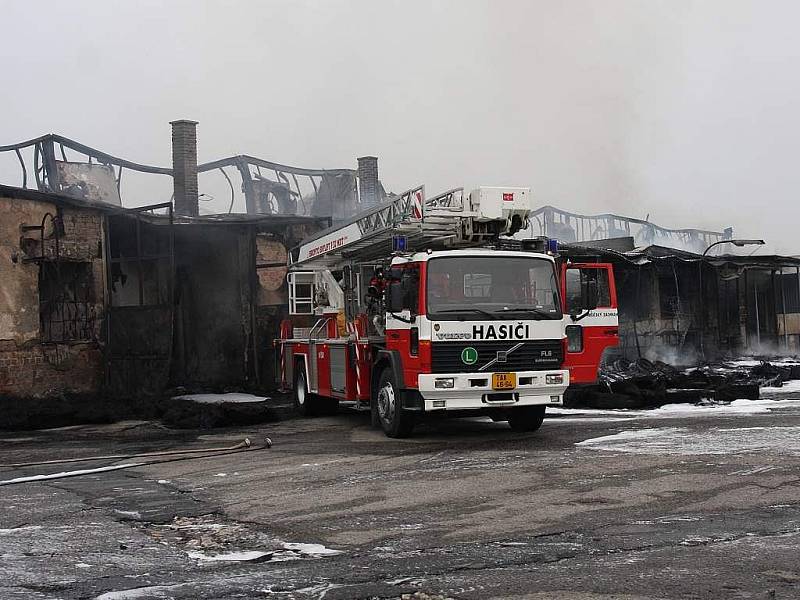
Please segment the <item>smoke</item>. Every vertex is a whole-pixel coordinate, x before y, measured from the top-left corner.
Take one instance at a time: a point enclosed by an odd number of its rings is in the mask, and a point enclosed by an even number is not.
[[[584,213],[617,212],[651,220],[667,227],[734,228],[736,236],[765,237],[771,246],[758,251],[798,252],[792,227],[800,215],[794,192],[800,185],[800,171],[794,165],[800,145],[798,58],[800,41],[794,30],[800,4],[792,2],[613,0],[595,2],[527,0],[345,1],[194,2],[189,0],[102,3],[83,0],[47,5],[0,0],[5,21],[3,74],[20,85],[4,97],[0,117],[1,145],[54,131],[138,162],[169,165],[169,121],[180,117],[197,119],[200,162],[243,152],[286,164],[319,168],[354,167],[357,155],[376,154],[386,188],[398,191],[424,182],[429,194],[460,185],[531,185],[536,201]],[[164,200],[169,188],[146,179],[132,205]],[[227,211],[228,194],[211,189],[208,210]],[[0,164],[0,182],[17,182],[18,175]]]
[[[643,353],[644,358],[653,361],[659,361],[677,367],[689,367],[698,365],[704,362],[702,356],[697,349],[690,346],[685,346],[680,348],[664,345],[649,346]]]
[[[800,356],[800,351],[796,348],[787,347],[782,341],[777,343],[770,341],[757,342],[754,339],[740,354],[745,357],[751,357],[754,359],[760,359],[767,360],[778,357],[789,358],[796,358]],[[791,337],[796,338],[793,334]]]

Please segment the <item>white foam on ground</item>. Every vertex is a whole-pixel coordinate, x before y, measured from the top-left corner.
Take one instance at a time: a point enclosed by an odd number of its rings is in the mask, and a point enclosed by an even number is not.
[[[114,509],[114,512],[122,516],[129,517],[140,520],[142,517],[140,511],[128,511],[124,510]]]
[[[173,400],[187,400],[199,403],[211,404],[232,403],[245,403],[262,402],[269,399],[266,397],[243,393],[226,393],[224,394],[192,394],[173,397]]]
[[[738,359],[740,360],[726,361],[722,364],[726,367],[734,367],[732,368],[741,367],[754,367],[758,366],[763,362],[758,360],[752,359]]]
[[[763,398],[758,400],[751,400],[739,399],[726,404],[705,404],[701,405],[682,403],[664,405],[656,409],[640,410],[625,409],[611,410],[548,408],[546,415],[558,415],[557,418],[549,420],[548,423],[588,421],[586,422],[605,422],[631,420],[676,418],[727,415],[750,415],[770,412],[775,409],[796,407],[800,406],[800,398],[775,399]],[[762,388],[772,394],[789,393],[800,390],[800,381],[791,381],[783,388]],[[794,386],[789,387],[789,383],[798,385]]]
[[[177,584],[175,585],[149,586],[117,591],[113,591],[107,592],[95,597],[95,600],[135,600],[145,598],[169,598],[168,592],[175,591],[189,584]]]
[[[300,554],[313,557],[322,556],[331,556],[341,554],[341,551],[328,548],[321,544],[305,543],[284,543],[282,548],[289,550],[300,553]]]
[[[760,392],[765,393],[774,394],[776,393],[781,394],[796,393],[800,393],[800,380],[792,380],[786,382],[780,387],[762,387]]]
[[[775,401],[768,400],[764,401],[760,400],[735,400],[728,404],[712,404],[708,405],[682,404],[670,404],[664,405],[651,411],[653,417],[658,418],[689,415],[710,414],[716,415],[721,414],[753,414],[770,412],[765,403],[775,404]]]
[[[575,445],[587,449],[626,453],[661,455],[692,455],[705,454],[722,455],[761,452],[800,456],[800,427],[796,426],[781,427],[713,428],[697,431],[686,428],[672,427],[643,429],[626,431],[617,434],[584,440]]]
[[[570,408],[548,407],[546,410],[546,414],[551,415],[555,414],[558,415],[572,416],[581,415],[609,415],[624,416],[633,412],[639,412],[626,409],[576,409]]]
[[[191,551],[186,554],[191,558],[203,561],[234,562],[243,562],[257,560],[269,556],[271,553],[260,551],[248,551],[232,552],[214,555],[207,555],[200,552]]]
[[[0,535],[6,535],[15,533],[20,532],[34,530],[38,530],[42,529],[42,526],[28,525],[26,526],[21,526],[16,528],[4,529],[0,529]]]

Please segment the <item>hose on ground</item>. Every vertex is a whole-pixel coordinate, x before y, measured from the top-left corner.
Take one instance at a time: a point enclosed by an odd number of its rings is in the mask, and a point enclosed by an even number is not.
[[[267,437],[263,445],[254,447],[247,437],[243,442],[226,448],[203,449],[201,455],[180,456],[158,460],[148,460],[140,462],[117,465],[111,465],[90,469],[86,469],[41,475],[34,475],[5,480],[0,480],[0,487],[4,486],[42,481],[46,481],[126,469],[145,466],[188,460],[195,460],[236,453],[249,450],[266,449],[272,447],[272,441]],[[140,456],[152,456],[160,453],[148,453]],[[176,451],[170,451],[166,455],[174,455]],[[123,458],[134,458],[136,455],[130,455]],[[97,456],[90,460],[98,460]],[[66,461],[53,461],[57,463]],[[42,465],[51,463],[38,463]]]
[[[0,468],[18,468],[32,466],[39,466],[51,464],[62,464],[100,460],[116,460],[156,456],[161,456],[218,452],[230,450],[236,450],[251,446],[252,443],[248,437],[234,446],[224,447],[162,451],[142,453],[71,458],[65,459],[56,459],[44,461],[19,463],[0,464]],[[273,445],[270,438],[265,438],[264,448],[269,448]]]

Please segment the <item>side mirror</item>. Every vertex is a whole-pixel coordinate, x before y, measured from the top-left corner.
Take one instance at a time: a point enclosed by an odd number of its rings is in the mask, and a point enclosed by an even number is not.
[[[387,310],[391,313],[400,313],[403,309],[403,287],[398,283],[391,283],[388,288],[388,293]]]
[[[599,300],[597,281],[592,278],[582,283],[580,298],[580,306],[572,307],[570,317],[573,322],[579,321],[588,316],[591,311],[597,308]]]
[[[373,285],[369,285],[367,289],[367,294],[368,298],[379,299],[380,299],[382,294],[381,293],[377,287]]]
[[[585,311],[591,311],[598,307],[598,292],[597,281],[593,279],[586,282],[585,295],[583,303],[583,307]]]

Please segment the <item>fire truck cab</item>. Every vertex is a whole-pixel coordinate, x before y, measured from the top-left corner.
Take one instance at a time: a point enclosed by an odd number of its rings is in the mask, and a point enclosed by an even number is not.
[[[558,265],[552,253],[509,239],[525,225],[530,207],[529,188],[480,188],[467,196],[459,188],[425,201],[422,186],[307,240],[291,254],[289,275],[289,318],[282,324],[279,344],[280,387],[293,392],[296,409],[306,416],[340,404],[371,411],[373,423],[391,437],[407,436],[422,415],[488,415],[520,431],[534,431],[541,425],[547,406],[560,406],[570,379],[570,354],[574,372],[582,379],[593,377],[591,361],[598,346],[584,329],[597,305],[597,279],[581,274],[588,269],[596,276],[598,265]],[[578,288],[564,286],[578,273]],[[563,298],[569,294],[572,302],[566,315]]]

